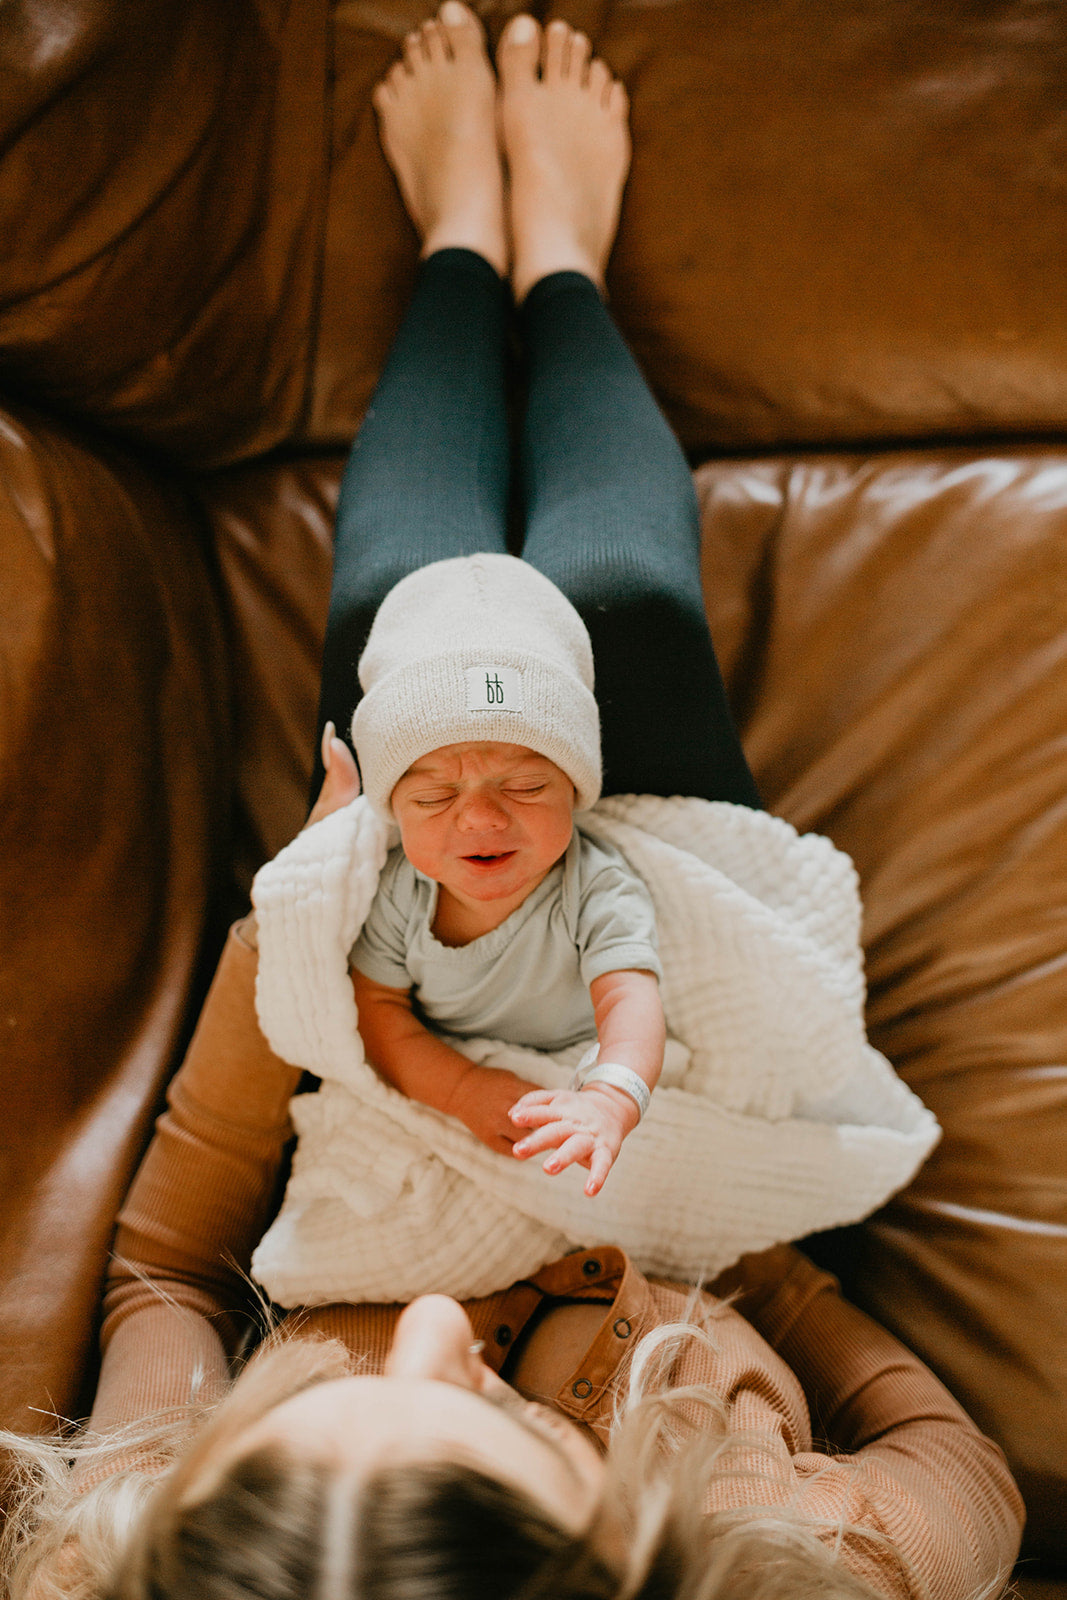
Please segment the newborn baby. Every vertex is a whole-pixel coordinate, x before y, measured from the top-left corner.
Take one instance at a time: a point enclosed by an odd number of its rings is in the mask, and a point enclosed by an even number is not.
[[[351,729],[369,802],[398,825],[402,843],[391,852],[349,963],[367,1058],[384,1079],[409,1096],[458,1118],[491,1149],[523,1159],[550,1150],[543,1168],[553,1174],[576,1162],[590,1169],[584,1192],[598,1194],[624,1139],[644,1113],[661,1069],[665,1037],[652,904],[644,883],[614,848],[585,834],[573,815],[595,803],[600,789],[599,725],[589,636],[575,609],[546,577],[515,557],[486,554],[433,563],[398,582],[379,608],[360,663],[362,698]],[[595,1037],[598,1047],[567,1090],[541,1090],[509,1072],[471,1063],[447,1038],[485,1036],[551,1052]]]

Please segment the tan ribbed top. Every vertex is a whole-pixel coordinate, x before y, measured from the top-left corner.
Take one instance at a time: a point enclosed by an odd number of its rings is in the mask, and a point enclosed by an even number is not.
[[[697,1308],[714,1337],[714,1351],[692,1340],[677,1363],[676,1381],[712,1383],[727,1404],[731,1427],[759,1437],[760,1498],[790,1505],[817,1521],[866,1529],[885,1540],[846,1535],[840,1557],[885,1596],[958,1600],[1007,1575],[1017,1554],[1023,1507],[998,1448],[982,1436],[936,1378],[898,1341],[840,1298],[833,1281],[790,1247],[749,1257],[721,1277]],[[257,955],[238,927],[231,935],[193,1043],[121,1215],[105,1308],[102,1373],[92,1421],[100,1429],[188,1400],[194,1371],[213,1389],[225,1387],[229,1357],[242,1330],[248,1261],[276,1202],[277,1177],[289,1133],[286,1107],[299,1075],[270,1052],[256,1025],[253,990]],[[485,1358],[513,1382],[551,1398],[557,1407],[606,1441],[613,1394],[636,1340],[652,1327],[685,1317],[690,1290],[645,1279],[619,1250],[606,1247],[573,1254],[507,1291],[467,1304],[475,1333],[486,1341]],[[301,1327],[341,1337],[375,1371],[382,1364],[400,1306],[328,1306],[303,1315]],[[554,1315],[560,1328],[545,1370],[543,1330],[539,1364],[526,1354],[535,1342],[523,1336]],[[741,1504],[746,1488],[738,1484],[713,1490],[713,1505]],[[559,1310],[584,1305],[602,1309],[579,1320]]]

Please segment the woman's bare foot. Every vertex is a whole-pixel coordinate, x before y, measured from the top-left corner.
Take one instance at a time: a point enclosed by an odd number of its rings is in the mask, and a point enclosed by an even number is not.
[[[464,247],[480,253],[504,276],[508,268],[503,172],[496,127],[496,78],[486,52],[484,31],[476,15],[460,0],[445,0],[438,14],[406,37],[403,56],[376,87],[373,96],[383,148],[397,179],[406,208],[422,240],[422,257],[444,247]]]
[[[590,40],[561,21],[553,21],[543,32],[533,18],[523,13],[510,20],[501,37],[496,56],[500,81],[500,129],[510,180],[509,215],[512,252],[512,287],[518,304],[540,278],[554,271],[570,269],[586,273],[603,291],[605,270],[617,229],[622,195],[630,160],[627,93],[600,58],[590,60]]]

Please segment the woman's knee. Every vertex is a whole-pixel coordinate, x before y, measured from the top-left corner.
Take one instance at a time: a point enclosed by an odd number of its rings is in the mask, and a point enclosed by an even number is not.
[[[553,578],[593,632],[611,626],[614,620],[628,627],[644,626],[669,635],[676,629],[688,637],[695,627],[699,633],[706,629],[704,602],[698,572],[668,558],[654,547],[648,551],[611,552],[602,551],[568,562],[566,570]]]

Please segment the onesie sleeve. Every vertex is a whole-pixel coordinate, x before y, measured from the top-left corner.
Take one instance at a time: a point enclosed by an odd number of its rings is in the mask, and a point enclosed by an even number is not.
[[[349,956],[349,964],[372,981],[398,989],[410,989],[412,981],[407,962],[409,926],[414,905],[415,872],[399,847],[390,853],[380,877],[378,888],[363,926]]]
[[[609,971],[640,970],[651,972],[659,980],[662,976],[657,943],[655,915],[651,898],[643,880],[615,849],[582,836],[579,860],[580,881],[577,938],[582,979],[586,985]]]

